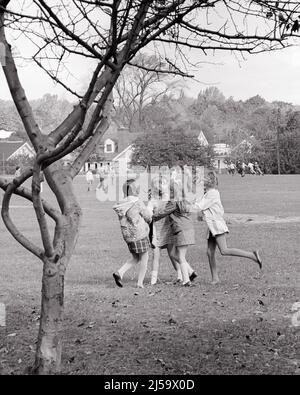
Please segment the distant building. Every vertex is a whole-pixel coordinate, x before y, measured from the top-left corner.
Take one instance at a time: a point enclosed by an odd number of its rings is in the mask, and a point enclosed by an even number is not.
[[[231,149],[229,145],[224,143],[217,143],[212,145],[213,150],[215,155],[213,164],[217,172],[220,173],[227,169],[227,164],[225,163],[226,157],[230,156],[231,150]],[[208,141],[203,132],[204,131],[200,131],[198,138],[200,145],[204,146],[208,146],[209,145]]]
[[[33,149],[29,144],[29,143],[22,141],[1,141],[0,139],[0,160],[3,162],[9,161],[9,160],[24,156],[32,157],[36,154],[35,153]]]
[[[222,173],[223,171],[227,170],[227,165],[225,162],[226,158],[231,155],[231,149],[229,145],[224,143],[215,143],[217,144],[213,144],[214,154],[215,152],[214,162],[214,166],[216,169],[218,173]]]
[[[208,141],[205,136],[203,132],[204,131],[200,131],[200,134],[199,132],[198,138],[200,145],[204,146],[208,146],[209,145]]]
[[[14,132],[3,130],[4,129],[0,130],[0,141],[2,140],[9,139],[13,133]]]
[[[102,137],[100,142],[96,148],[95,153],[90,157],[89,161],[85,163],[84,172],[90,169],[95,171],[101,167],[105,166],[118,168],[118,162],[122,159],[126,159],[129,163],[131,158],[133,150],[132,144],[142,133],[135,133],[129,132],[128,128],[120,127],[113,122],[112,123],[106,133]]]

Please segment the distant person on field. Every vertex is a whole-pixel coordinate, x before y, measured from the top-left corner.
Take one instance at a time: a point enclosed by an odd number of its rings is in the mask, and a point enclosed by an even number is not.
[[[122,281],[124,274],[135,264],[139,264],[139,270],[137,287],[143,288],[143,283],[147,269],[147,265],[149,256],[150,241],[149,240],[149,224],[152,219],[152,210],[146,207],[142,200],[138,198],[140,188],[135,180],[131,179],[126,182],[123,186],[124,199],[113,207],[114,211],[117,213],[120,223],[122,235],[127,245],[131,255],[131,258],[116,272],[112,274],[118,287],[123,287]]]
[[[17,166],[15,172],[14,177],[20,177],[21,173],[21,169],[20,166]]]
[[[230,162],[229,167],[229,174],[234,175],[235,173],[236,167],[234,163],[232,162]]]
[[[261,170],[259,165],[257,161],[255,161],[254,164],[254,169],[256,173],[256,174],[260,175],[264,175],[263,174],[262,170]]]
[[[103,165],[98,171],[98,180],[99,180],[98,184],[96,188],[99,189],[103,188],[104,191],[105,187],[105,181],[107,177],[107,171],[105,167]]]
[[[237,171],[241,176],[242,177],[246,176],[245,175],[246,165],[245,163],[240,161],[239,159],[236,163],[236,167]]]
[[[248,162],[248,167],[250,174],[255,175],[256,173],[254,169],[254,164],[252,162]]]
[[[224,210],[221,201],[219,192],[217,189],[218,182],[216,174],[210,171],[204,180],[204,196],[200,199],[196,200],[194,207],[202,212],[208,228],[207,239],[207,252],[212,278],[212,283],[216,285],[219,281],[215,257],[216,246],[218,247],[222,256],[236,256],[250,259],[257,263],[260,269],[262,268],[262,261],[257,251],[250,252],[239,249],[227,247],[226,234],[229,232],[223,216],[224,214]],[[198,215],[199,221],[202,217]]]
[[[242,170],[241,176],[244,177],[246,173],[247,164],[246,166],[245,162],[242,162],[241,166]]]
[[[111,184],[114,185],[115,183],[116,176],[116,172],[114,168],[115,167],[110,167],[109,172],[109,176],[111,180]]]
[[[87,191],[90,191],[92,187],[94,181],[94,177],[92,172],[89,168],[88,171],[86,173],[86,179],[88,187]]]

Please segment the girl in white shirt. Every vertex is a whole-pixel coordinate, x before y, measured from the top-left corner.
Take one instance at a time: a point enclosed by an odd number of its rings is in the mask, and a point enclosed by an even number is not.
[[[229,232],[223,216],[224,214],[224,210],[221,201],[219,192],[217,189],[218,181],[215,173],[210,171],[204,181],[204,187],[205,193],[202,199],[200,199],[195,202],[194,207],[203,212],[203,215],[208,227],[208,232],[207,237],[208,243],[207,248],[207,252],[212,278],[212,283],[216,284],[220,281],[219,278],[216,265],[215,255],[216,245],[219,249],[222,256],[237,256],[251,259],[257,263],[262,270],[262,261],[257,251],[250,252],[235,248],[227,248],[226,235]]]

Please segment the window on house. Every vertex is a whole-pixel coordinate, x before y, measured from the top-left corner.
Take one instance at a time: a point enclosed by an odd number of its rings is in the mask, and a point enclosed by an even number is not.
[[[113,151],[113,147],[112,144],[107,144],[106,147],[106,152],[112,152]]]

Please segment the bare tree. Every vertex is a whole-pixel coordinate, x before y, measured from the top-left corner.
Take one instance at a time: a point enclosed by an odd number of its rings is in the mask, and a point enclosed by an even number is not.
[[[3,69],[11,95],[36,154],[33,167],[26,170],[12,181],[0,179],[0,187],[5,191],[2,204],[2,218],[8,230],[18,242],[43,262],[41,314],[35,361],[33,372],[37,374],[48,374],[60,371],[62,344],[61,339],[64,305],[64,280],[66,269],[72,255],[80,227],[82,212],[72,188],[72,182],[109,125],[110,111],[112,104],[112,91],[125,66],[136,61],[138,53],[146,47],[161,59],[162,73],[169,72],[183,76],[189,75],[188,50],[199,49],[199,58],[209,50],[232,51],[242,54],[272,50],[288,45],[291,34],[298,36],[298,2],[292,1],[200,0],[56,0],[25,0],[21,3],[11,0],[0,0],[0,44],[5,50]],[[28,54],[51,78],[78,97],[78,103],[64,121],[48,135],[44,135],[36,121],[19,77],[15,60],[9,41],[10,34],[21,31],[36,48],[36,52]],[[10,216],[10,200],[14,193],[32,202],[41,236],[41,246],[34,244],[16,227]],[[69,56],[90,59],[96,65],[85,93],[81,96],[61,77]],[[40,197],[40,175],[42,170],[45,175],[47,183],[56,197],[59,209],[53,207]],[[82,146],[82,148],[71,164],[65,168],[60,161],[65,155]],[[95,102],[88,124],[84,123],[87,111]],[[54,235],[49,230],[48,217],[55,222]],[[31,178],[31,187],[27,188],[22,184]]]
[[[167,67],[167,63],[162,64],[160,59],[152,55],[138,54],[135,58],[129,65],[125,67],[123,72],[120,76],[115,86],[114,102],[116,107],[116,115],[118,119],[123,125],[128,127],[131,131],[136,130],[140,131],[144,122],[144,118],[143,113],[147,106],[155,104],[162,96],[168,94],[182,86],[183,80],[176,75],[172,77],[170,71],[162,72]]]

